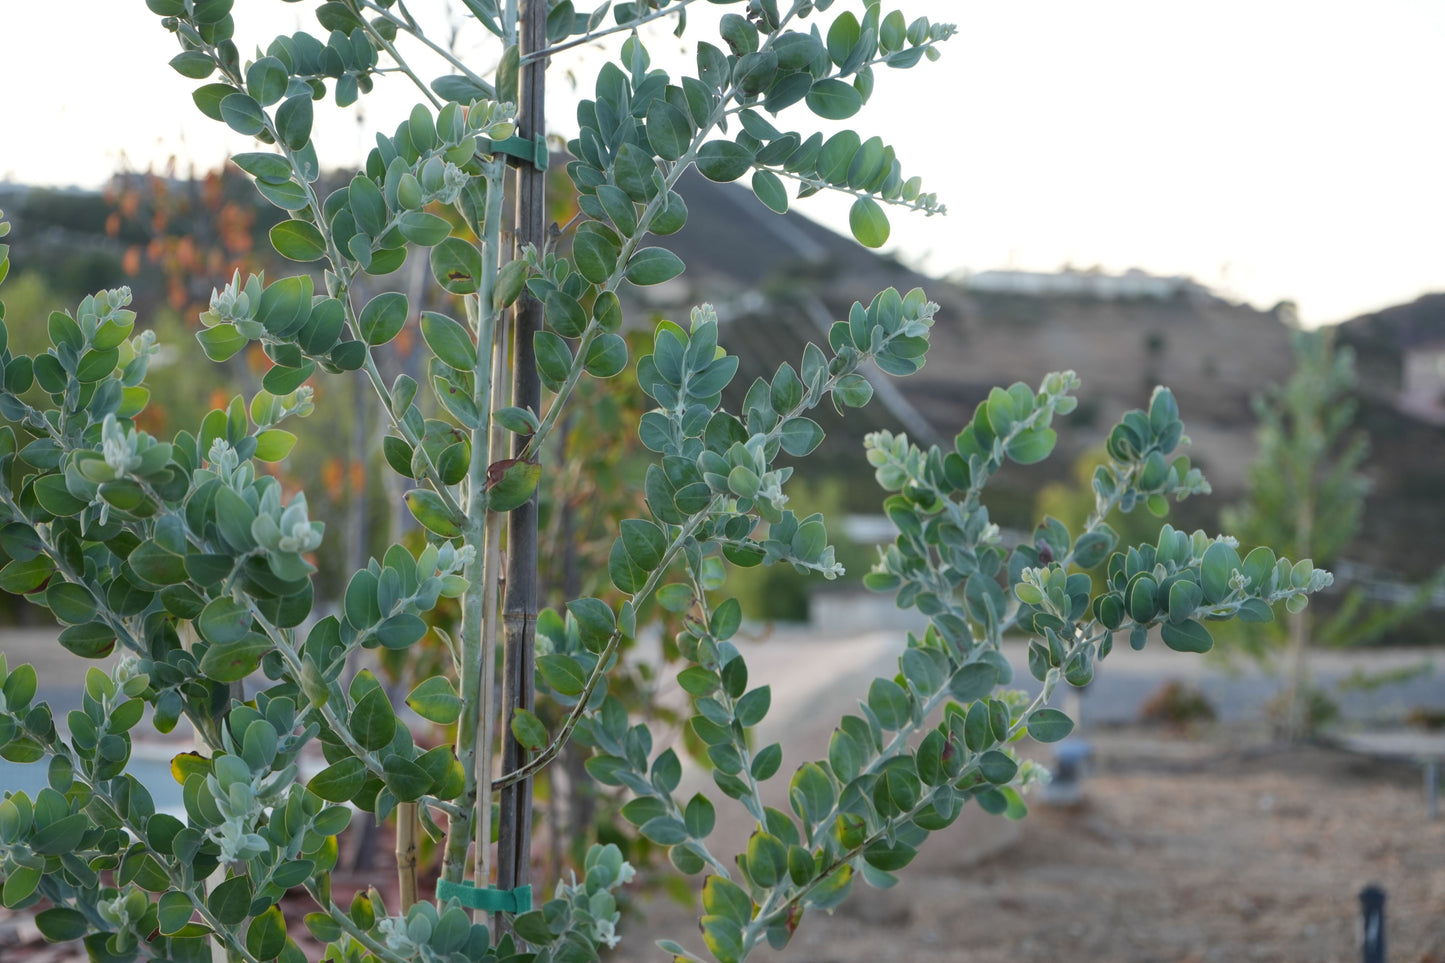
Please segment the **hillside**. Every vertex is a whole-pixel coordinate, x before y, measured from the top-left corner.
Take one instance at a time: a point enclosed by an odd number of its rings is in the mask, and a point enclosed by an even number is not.
[[[1348,321],[1338,328],[1337,340],[1355,350],[1361,377],[1360,409],[1355,423],[1370,437],[1373,455],[1370,472],[1373,488],[1366,505],[1365,533],[1352,549],[1351,556],[1367,564],[1420,579],[1445,563],[1445,502],[1440,497],[1445,478],[1445,419],[1442,415],[1445,343],[1445,294],[1433,294]],[[1421,417],[1401,413],[1401,406]]]

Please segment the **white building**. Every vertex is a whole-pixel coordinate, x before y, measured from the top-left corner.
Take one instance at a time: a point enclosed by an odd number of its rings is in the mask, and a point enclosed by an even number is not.
[[[1422,420],[1436,424],[1445,424],[1445,341],[1428,341],[1405,349],[1402,360],[1401,385],[1398,406],[1404,412]]]
[[[1045,297],[1086,297],[1104,300],[1122,300],[1145,299],[1169,300],[1182,294],[1209,295],[1208,289],[1187,276],[1157,277],[1138,269],[1130,269],[1120,275],[1109,275],[1098,269],[1080,270],[1067,268],[1061,272],[1053,273],[1012,270],[990,270],[969,276],[965,281],[965,287],[972,291]]]

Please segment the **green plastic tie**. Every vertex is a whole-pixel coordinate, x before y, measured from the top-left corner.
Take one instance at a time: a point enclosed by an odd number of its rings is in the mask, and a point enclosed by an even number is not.
[[[530,884],[510,890],[487,887],[478,887],[466,882],[458,883],[442,880],[436,885],[436,897],[441,900],[456,899],[463,907],[490,912],[526,913],[532,909],[532,892]]]
[[[467,882],[454,883],[443,880],[436,882],[436,899],[453,899],[469,909],[483,909],[488,912],[526,912],[532,910],[532,886],[519,886],[515,889],[498,889],[493,886],[476,886]]]
[[[540,171],[546,171],[549,163],[549,151],[544,137],[539,135],[530,141],[518,134],[503,140],[491,140],[485,137],[479,137],[479,147],[484,153],[503,154],[531,164]]]

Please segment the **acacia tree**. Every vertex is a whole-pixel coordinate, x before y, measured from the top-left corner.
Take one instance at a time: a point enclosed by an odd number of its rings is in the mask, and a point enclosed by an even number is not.
[[[732,642],[743,612],[719,592],[725,565],[785,564],[830,578],[839,572],[822,519],[786,507],[791,466],[822,440],[810,409],[868,403],[867,363],[898,377],[921,367],[936,306],[920,292],[884,291],[833,324],[826,341],[753,383],[737,413],[720,407],[736,368],[709,307],[656,326],[649,355],[629,359],[620,291],[677,277],[681,259],[647,240],[680,229],[688,213],[674,186],[689,166],[722,182],[748,176],[760,201],[775,210],[823,189],[852,194],[854,235],[875,246],[888,236],[883,204],[937,209],[880,138],[795,132],[774,124],[805,109],[830,120],[850,117],[872,93],[875,72],[932,58],[953,29],[867,3],[818,21],[830,2],[742,0],[720,19],[721,45],[696,43],[696,69],[676,78],[653,66],[635,28],[697,7],[683,0],[577,11],[571,3],[465,1],[466,10],[497,38],[497,67],[485,75],[435,41],[399,0],[331,0],[315,7],[326,37],[283,35],[245,62],[232,40],[231,0],[146,0],[183,47],[174,61],[204,113],[272,147],[234,158],[268,200],[290,213],[269,235],[279,253],[322,269],[270,281],[237,277],[214,294],[198,340],[218,362],[257,342],[274,363],[257,395],[211,411],[166,442],[136,429],[154,337],[136,333],[127,290],[102,292],[48,319],[49,348],[33,356],[10,352],[0,333],[0,459],[0,586],[46,604],[64,626],[59,642],[85,658],[127,652],[112,671],[88,670],[83,704],[58,731],[29,666],[0,666],[0,751],[11,760],[49,759],[49,788],[0,800],[1,900],[13,908],[49,901],[36,920],[50,939],[82,938],[96,960],[303,960],[277,902],[300,887],[316,906],[304,924],[342,960],[582,960],[617,942],[615,889],[632,874],[616,846],[599,846],[534,909],[527,856],[530,781],[571,741],[588,751],[587,773],[631,796],[622,813],[684,873],[701,874],[701,942],[718,961],[742,960],[762,941],[785,945],[806,909],[836,907],[858,877],[882,886],[967,802],[1019,816],[1022,789],[1039,771],[1013,754],[1019,738],[1061,739],[1072,723],[1047,704],[1060,682],[1086,683],[1121,631],[1137,649],[1154,629],[1175,650],[1208,649],[1207,620],[1260,614],[1328,583],[1329,575],[1258,549],[1241,560],[1231,539],[1164,529],[1155,544],[1117,547],[1108,512],[1204,491],[1203,478],[1175,453],[1184,436],[1172,395],[1164,388],[1115,427],[1093,482],[1097,508],[1079,533],[1046,519],[1032,544],[1006,549],[979,498],[1005,462],[1036,463],[1053,449],[1052,418],[1075,407],[1073,374],[996,389],[946,449],[879,432],[866,447],[899,534],[867,579],[931,619],[834,732],[827,758],[791,766],[788,813],[765,805],[762,785],[782,772],[783,748],[751,739],[771,703]],[[294,439],[280,424],[310,407],[307,380],[350,372],[368,381],[389,424],[389,468],[412,482],[405,504],[430,535],[419,553],[395,544],[351,577],[337,614],[313,620],[312,560],[322,528],[255,463],[284,458]],[[532,508],[545,450],[580,382],[628,372],[653,403],[635,427],[649,452],[645,516],[621,520],[606,565],[619,602],[583,597],[537,614]],[[620,647],[649,597],[685,616],[679,676],[718,791],[756,820],[745,851],[728,860],[708,846],[718,804],[708,792],[677,799],[682,763],[608,689]],[[625,39],[580,108],[569,170],[583,214],[551,238],[541,228],[542,74],[550,56],[611,36]],[[354,101],[384,68],[416,80],[423,101],[344,187],[321,197],[311,127],[316,100]],[[419,683],[406,702],[421,718],[457,727],[455,745],[422,750],[371,672],[345,682],[342,668],[357,649],[409,650],[429,631],[425,615],[443,596],[461,599],[460,630],[445,637],[454,670]],[[333,892],[331,874],[349,805],[397,823],[402,906]],[[126,771],[132,730],[148,705],[162,731],[187,718],[203,751],[176,758],[185,818],[157,812],[147,787]],[[362,296],[363,281],[393,273],[419,247],[461,316],[415,310],[404,292]],[[382,377],[378,361],[405,326],[416,325],[429,352],[426,379]],[[1013,692],[999,641],[1009,631],[1029,632],[1036,698]],[[408,846],[418,826],[443,844],[442,879],[422,893]],[[453,71],[425,85],[397,49],[404,34],[431,48]],[[516,169],[515,248],[504,230],[510,166]],[[504,647],[505,705],[492,702],[496,647]],[[318,745],[327,765],[302,781],[303,752]],[[538,696],[561,707],[549,729],[532,707]],[[1085,571],[1101,565],[1108,580],[1095,592]],[[695,961],[698,952],[664,940],[666,951]],[[499,841],[489,816],[500,794]]]

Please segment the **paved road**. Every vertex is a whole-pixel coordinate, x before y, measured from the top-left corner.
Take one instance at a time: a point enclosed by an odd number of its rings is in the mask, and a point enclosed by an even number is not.
[[[1142,653],[1120,646],[1101,667],[1083,699],[1087,719],[1112,723],[1136,720],[1142,703],[1167,680],[1178,679],[1201,688],[1225,721],[1249,721],[1262,718],[1264,704],[1282,688],[1280,677],[1245,662],[1231,668],[1214,659],[1174,653],[1153,640]],[[893,628],[850,633],[827,626],[820,628],[792,627],[744,632],[739,640],[756,680],[766,679],[775,686],[773,705],[808,704],[819,691],[836,695],[848,680],[860,683],[859,693],[873,676],[894,674],[904,634]],[[1314,652],[1312,667],[1320,684],[1331,688],[1356,672],[1377,673],[1425,664],[1433,669],[1414,678],[1367,691],[1347,691],[1336,694],[1345,718],[1366,723],[1395,721],[1416,706],[1445,711],[1445,646],[1431,649],[1375,649]],[[0,650],[12,666],[22,661],[34,664],[39,676],[39,697],[51,703],[58,720],[78,704],[86,666],[109,667],[109,660],[93,663],[81,661],[60,648],[49,631],[0,629]],[[1037,685],[1026,670],[1026,650],[1022,644],[1006,644],[1005,651],[1016,669],[1015,686],[1036,691]]]
[[[751,684],[770,683],[774,710],[764,725],[776,731],[775,739],[816,727],[823,749],[837,715],[850,711],[873,677],[896,674],[903,634],[893,629],[858,632],[790,627],[772,631],[742,632],[738,641],[750,667]],[[1175,678],[1198,687],[1210,699],[1223,722],[1262,721],[1265,703],[1282,688],[1278,677],[1249,664],[1232,669],[1209,659],[1171,652],[1154,640],[1142,653],[1118,648],[1099,670],[1079,705],[1085,725],[1136,721],[1142,704],[1165,682]],[[1397,723],[1409,709],[1424,707],[1445,712],[1445,648],[1317,652],[1312,663],[1318,681],[1331,687],[1357,671],[1373,673],[1430,663],[1434,667],[1430,673],[1373,690],[1342,692],[1338,697],[1345,719],[1364,725]],[[0,650],[12,666],[23,660],[34,663],[40,676],[39,696],[49,702],[62,725],[65,712],[79,705],[84,665],[56,645],[48,632],[0,630]],[[137,752],[139,775],[153,792],[163,794],[171,788],[167,759],[177,749],[174,741]],[[17,765],[0,761],[0,791],[24,788],[31,792],[44,785],[44,764]],[[1025,646],[1011,643],[1005,651],[1015,668],[1014,685],[1036,693],[1038,684],[1027,674]]]
[[[1095,680],[1082,695],[1082,709],[1086,722],[1117,723],[1136,721],[1143,703],[1166,681],[1179,680],[1197,687],[1210,699],[1223,722],[1263,721],[1265,703],[1283,688],[1281,677],[1248,663],[1230,667],[1215,659],[1176,653],[1154,640],[1139,653],[1123,645],[1098,667]],[[743,648],[754,680],[766,679],[775,685],[773,705],[789,703],[777,685],[796,686],[796,697],[806,702],[809,689],[835,689],[845,677],[861,678],[860,695],[871,677],[896,674],[902,635],[898,631],[882,630],[846,636],[789,628]],[[1428,665],[1430,670],[1411,679],[1366,691],[1347,691],[1336,694],[1344,718],[1363,724],[1397,722],[1412,708],[1423,707],[1445,712],[1445,648],[1427,649],[1380,649],[1316,652],[1311,659],[1315,678],[1328,689],[1357,672],[1376,673]],[[1015,670],[1014,686],[1035,693],[1040,686],[1028,673],[1024,643],[1008,643],[1004,650]]]

